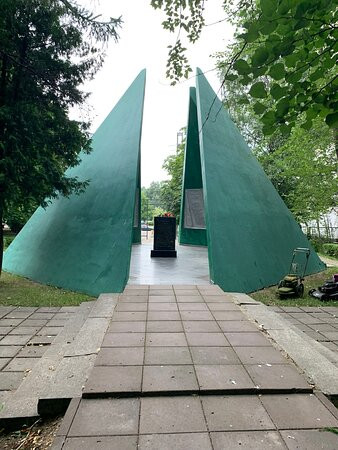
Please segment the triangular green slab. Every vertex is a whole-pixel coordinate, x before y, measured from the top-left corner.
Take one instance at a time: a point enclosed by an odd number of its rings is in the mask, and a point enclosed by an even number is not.
[[[140,146],[146,71],[143,69],[92,137],[92,151],[89,155],[83,154],[80,165],[67,171],[69,175],[76,176],[81,180],[90,180],[90,184],[82,195],[56,199],[45,210],[39,207],[4,254],[4,270],[21,275],[39,282],[94,295],[104,292],[121,292],[128,280],[132,240],[139,241],[140,217],[134,227],[134,214],[136,193],[139,185]]]
[[[325,268],[295,220],[252,153],[200,69],[198,69],[196,78],[197,90],[197,106],[203,183],[208,245],[210,279],[227,291],[251,292],[277,283],[288,271],[293,249],[297,247],[306,247],[312,249],[307,271],[308,274],[318,272]]]
[[[206,230],[202,229],[187,227],[185,223],[186,208],[188,208],[186,201],[187,190],[203,189],[202,179],[200,153],[197,115],[196,98],[196,89],[192,87],[189,93],[189,108],[186,141],[184,159],[184,167],[180,217],[179,238],[180,244],[206,246],[207,244]]]

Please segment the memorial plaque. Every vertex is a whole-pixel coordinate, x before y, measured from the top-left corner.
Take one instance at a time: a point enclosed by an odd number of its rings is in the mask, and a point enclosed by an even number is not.
[[[177,255],[175,248],[176,232],[176,218],[172,217],[154,217],[154,247],[151,253],[151,257],[176,257]]]
[[[204,206],[203,189],[185,189],[185,199],[184,222],[184,228],[195,229],[206,229],[205,223]]]

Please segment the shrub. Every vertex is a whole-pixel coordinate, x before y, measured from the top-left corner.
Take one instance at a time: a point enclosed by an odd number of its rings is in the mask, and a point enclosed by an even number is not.
[[[13,240],[14,240],[15,236],[4,236],[4,250],[6,250],[6,248],[10,245]]]
[[[338,259],[338,244],[328,243],[324,244],[323,245],[323,250],[326,255],[334,257]]]
[[[322,252],[323,250],[323,246],[325,241],[321,238],[317,236],[313,236],[309,238],[311,244],[316,252]]]

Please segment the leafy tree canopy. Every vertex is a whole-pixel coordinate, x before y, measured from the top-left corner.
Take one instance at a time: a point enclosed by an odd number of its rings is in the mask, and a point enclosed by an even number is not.
[[[168,156],[164,162],[163,167],[168,173],[170,177],[170,179],[166,181],[162,182],[161,191],[161,196],[163,204],[167,212],[169,212],[179,219],[180,211],[181,200],[182,184],[183,175],[184,157],[185,139],[183,139],[182,143],[177,146],[176,154]]]
[[[90,152],[90,142],[88,130],[89,123],[69,119],[68,112],[70,107],[83,104],[88,96],[80,90],[80,86],[84,81],[93,77],[103,62],[105,45],[110,38],[118,40],[117,29],[121,23],[121,19],[111,19],[106,22],[100,21],[99,17],[79,6],[75,2],[64,0],[1,0],[0,5],[0,220],[2,221],[13,207],[17,209],[35,203],[45,205],[44,199],[54,197],[60,194],[67,196],[72,192],[81,192],[87,184],[87,180],[80,180],[64,174],[66,168],[74,166],[79,163],[79,151]],[[0,236],[0,271],[2,255],[2,236]]]
[[[246,95],[243,101],[250,103],[260,118],[265,136],[273,134],[277,127],[284,135],[289,135],[293,127],[300,121],[303,128],[309,131],[315,118],[320,117],[330,127],[338,127],[337,98],[337,87],[338,81],[336,65],[338,31],[337,27],[338,11],[334,0],[224,0],[223,4],[227,19],[236,26],[235,41],[219,60],[219,66],[223,68],[223,81],[237,81],[246,88]],[[203,16],[204,2],[197,0],[186,1],[172,0],[153,1],[152,5],[165,11],[167,18],[163,26],[171,31],[182,30],[187,33],[188,40],[195,42],[199,36],[204,24]],[[178,39],[175,46],[170,49],[168,63],[168,75],[174,84],[183,76],[187,77],[190,69],[181,40]],[[270,99],[269,105],[261,103],[263,99]]]

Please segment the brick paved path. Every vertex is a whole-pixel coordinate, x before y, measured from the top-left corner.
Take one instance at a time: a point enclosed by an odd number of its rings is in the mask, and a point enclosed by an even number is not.
[[[294,365],[281,354],[243,313],[231,294],[226,294],[216,286],[129,286],[119,299],[94,367],[84,388],[82,398],[72,400],[54,445],[54,449],[195,449],[231,449],[239,447],[245,449],[297,449],[337,449],[338,436],[322,429],[338,426],[337,411],[321,394],[314,394],[311,387]]]

